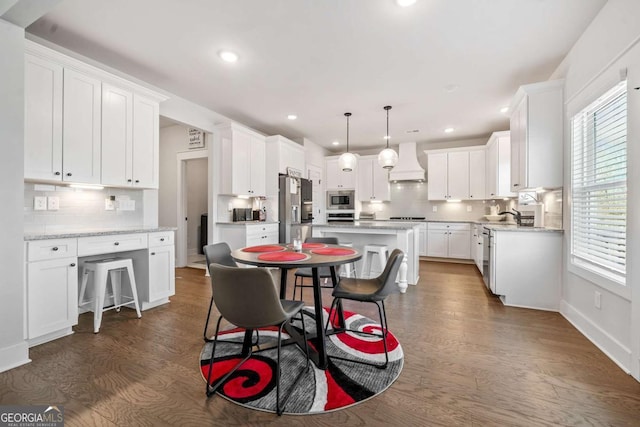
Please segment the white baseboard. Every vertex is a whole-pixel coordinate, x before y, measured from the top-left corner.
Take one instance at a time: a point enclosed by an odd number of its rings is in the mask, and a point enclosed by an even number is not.
[[[564,300],[561,301],[560,313],[577,329],[625,372],[630,375],[630,370],[632,357],[631,350],[625,346],[607,332],[598,326],[582,313]]]
[[[0,373],[17,367],[31,362],[29,355],[28,344],[25,340],[18,343],[7,347],[0,348]]]

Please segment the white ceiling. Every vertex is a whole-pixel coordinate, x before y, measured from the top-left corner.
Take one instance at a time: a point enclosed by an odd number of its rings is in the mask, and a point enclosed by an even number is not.
[[[346,131],[344,112],[351,111],[350,143],[352,147],[382,146],[386,127],[384,105],[390,105],[391,142],[457,140],[489,135],[492,131],[508,129],[508,115],[498,111],[509,103],[519,85],[546,80],[607,0],[418,0],[413,7],[401,8],[390,0],[66,0],[28,28],[28,32],[103,63],[204,106],[266,134],[279,134],[292,138],[305,137],[330,149],[333,140],[345,141]],[[220,49],[234,49],[241,57],[235,65],[222,62],[216,54]],[[295,122],[285,118],[290,112],[299,115]],[[442,133],[445,127],[455,127],[453,134]]]

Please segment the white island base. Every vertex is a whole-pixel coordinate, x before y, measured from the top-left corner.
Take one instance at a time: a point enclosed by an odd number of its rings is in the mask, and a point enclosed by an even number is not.
[[[361,252],[367,244],[383,244],[389,246],[389,253],[397,248],[403,251],[405,256],[398,275],[398,288],[401,293],[405,293],[409,285],[416,285],[419,278],[419,262],[418,241],[419,223],[370,222],[358,222],[352,223],[342,223],[322,225],[313,225],[313,237],[337,237],[340,242],[352,242],[355,249]],[[356,262],[356,268],[359,276],[364,259]]]

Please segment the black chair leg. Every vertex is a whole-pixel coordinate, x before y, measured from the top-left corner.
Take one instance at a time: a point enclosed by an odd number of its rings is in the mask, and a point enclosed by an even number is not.
[[[308,371],[310,366],[309,357],[309,350],[305,324],[304,321],[304,315],[300,312],[302,320],[303,338],[305,346],[306,365],[298,374],[291,386],[285,397],[280,402],[280,368],[281,336],[282,330],[286,322],[281,325],[279,329],[277,352],[276,393],[276,412],[278,416],[282,415],[286,404],[292,392],[300,381],[304,373]]]
[[[205,343],[206,342],[211,342],[212,340],[207,337],[207,331],[209,323],[211,312],[213,305],[213,301],[214,303],[213,296],[210,301],[206,322],[204,328],[203,335]]]

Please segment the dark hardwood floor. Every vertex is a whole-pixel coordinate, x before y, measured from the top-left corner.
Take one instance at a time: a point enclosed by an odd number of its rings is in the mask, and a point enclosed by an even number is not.
[[[640,426],[640,384],[620,369],[557,313],[505,307],[485,290],[481,277],[473,265],[448,264],[422,261],[418,286],[410,286],[406,294],[391,295],[387,300],[389,327],[402,344],[405,355],[404,369],[397,381],[380,396],[345,410],[313,416],[282,416],[245,409],[216,396],[207,400],[198,366],[198,357],[203,344],[201,334],[210,296],[210,285],[202,270],[184,268],[176,271],[176,294],[168,305],[144,312],[140,320],[129,310],[105,313],[100,334],[92,334],[92,313],[81,315],[75,334],[31,349],[32,363],[0,374],[0,404],[64,404],[67,426],[110,425],[124,426],[271,425],[296,425],[313,426],[358,425],[413,426],[447,425],[480,426],[593,425]],[[345,307],[376,319],[375,307],[345,303]],[[308,292],[304,298],[311,302]]]

